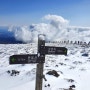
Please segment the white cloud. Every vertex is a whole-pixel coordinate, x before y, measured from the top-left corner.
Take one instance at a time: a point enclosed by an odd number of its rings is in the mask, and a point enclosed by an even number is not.
[[[15,36],[16,40],[26,42],[24,43],[28,42],[31,42],[32,38],[31,32],[27,29],[26,30],[23,26],[21,29],[15,31]]]
[[[85,38],[85,35],[82,35],[84,30],[84,34],[85,33],[87,33],[86,30],[85,32],[86,28],[78,27],[70,27],[69,24],[69,20],[67,20],[60,16],[56,15],[47,15],[42,18],[46,20],[50,23],[43,23],[33,24],[29,26],[14,26],[9,29],[9,31],[15,32],[14,33],[16,40],[17,40],[29,43],[30,42],[36,42],[38,38],[38,34],[45,34],[46,36],[46,40],[54,41],[55,40],[82,40],[86,41],[84,40],[89,40],[87,36],[87,38]],[[90,28],[87,28],[87,30],[90,30]],[[81,32],[82,30],[82,34]]]
[[[50,24],[55,27],[59,29],[65,28],[65,25],[66,27],[69,23],[69,21],[60,16],[56,15],[46,15],[44,18],[44,19],[49,20],[50,20]]]

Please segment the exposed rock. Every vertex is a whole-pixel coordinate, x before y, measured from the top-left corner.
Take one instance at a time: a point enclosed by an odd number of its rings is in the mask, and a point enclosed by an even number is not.
[[[50,84],[48,84],[43,87],[50,87]]]
[[[84,54],[81,55],[87,57],[88,57],[88,53],[84,53]]]
[[[69,90],[74,90],[76,86],[75,85],[71,85],[73,86],[70,86]]]
[[[6,72],[12,76],[14,76],[19,75],[20,71],[14,70],[9,71],[11,70],[9,70]]]
[[[58,75],[57,71],[53,70],[52,71],[48,71],[47,73],[48,75],[52,75],[56,77],[59,77],[59,73]]]
[[[71,83],[76,82],[72,79],[66,79],[67,81]]]

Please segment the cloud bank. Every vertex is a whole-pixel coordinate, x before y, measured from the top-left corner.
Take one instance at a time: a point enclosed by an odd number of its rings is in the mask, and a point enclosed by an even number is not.
[[[14,33],[14,35],[15,39],[19,41],[23,41],[25,43],[36,42],[38,38],[38,34],[45,34],[46,36],[46,40],[49,41],[54,41],[58,40],[56,41],[65,40],[75,40],[73,41],[78,40],[82,40],[86,41],[84,40],[89,40],[88,38],[90,37],[89,32],[90,34],[90,28],[76,27],[70,26],[69,24],[69,20],[65,19],[61,16],[55,15],[47,15],[43,17],[44,18],[42,19],[47,21],[47,23],[42,23],[34,24],[27,26],[11,26],[9,29],[9,31]],[[89,33],[86,32],[88,31]],[[85,32],[85,36],[84,34]]]

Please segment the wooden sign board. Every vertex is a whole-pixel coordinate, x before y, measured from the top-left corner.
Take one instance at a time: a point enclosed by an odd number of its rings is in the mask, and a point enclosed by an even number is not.
[[[54,54],[52,55],[67,55],[67,48],[63,47],[56,47],[52,46],[54,47],[50,46],[41,46],[40,49],[40,53],[50,55]]]
[[[29,55],[30,54],[27,54],[23,55],[16,55],[10,56],[10,60],[9,63],[12,64],[26,64],[35,63],[39,63],[38,60],[37,54],[33,54]]]

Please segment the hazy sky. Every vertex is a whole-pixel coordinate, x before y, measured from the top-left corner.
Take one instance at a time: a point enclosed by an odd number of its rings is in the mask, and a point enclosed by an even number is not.
[[[90,24],[90,0],[0,0],[0,25],[9,25],[13,24],[18,25],[24,25],[22,24],[28,25],[34,23],[38,23],[42,22],[41,18],[48,14],[57,15],[61,16],[70,21],[70,25],[79,26],[88,26],[89,28]]]

